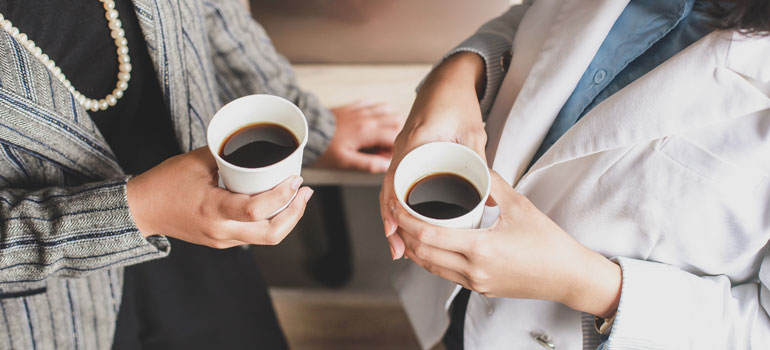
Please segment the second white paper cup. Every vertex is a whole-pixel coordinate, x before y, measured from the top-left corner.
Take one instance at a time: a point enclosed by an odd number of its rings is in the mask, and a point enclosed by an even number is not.
[[[483,212],[490,190],[490,175],[488,167],[482,158],[470,148],[456,143],[448,142],[433,142],[419,146],[407,154],[401,161],[396,169],[394,176],[394,189],[400,205],[408,212],[419,219],[434,225],[452,228],[479,228]],[[438,173],[448,173],[460,176],[469,181],[478,191],[481,196],[481,202],[468,213],[459,217],[450,219],[435,219],[419,214],[406,204],[406,197],[411,186],[423,178]]]

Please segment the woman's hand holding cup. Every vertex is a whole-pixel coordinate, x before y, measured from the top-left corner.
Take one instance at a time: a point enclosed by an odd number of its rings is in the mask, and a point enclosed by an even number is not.
[[[309,187],[299,188],[303,180],[300,176],[303,152],[308,136],[308,125],[303,113],[291,102],[280,97],[268,95],[251,95],[234,100],[220,109],[209,123],[207,133],[208,147],[203,147],[186,154],[171,158],[128,182],[127,193],[130,211],[139,230],[146,236],[163,234],[193,243],[219,248],[227,248],[243,244],[274,245],[280,243],[299,221],[313,192]],[[289,137],[295,144],[285,144]]]
[[[193,243],[218,248],[227,248],[245,244],[274,245],[280,243],[293,228],[302,216],[313,191],[307,187],[300,188],[302,177],[291,176],[272,189],[255,195],[237,194],[217,186],[218,179],[216,162],[205,146],[189,153],[171,158],[146,172],[133,178],[128,182],[127,193],[130,211],[140,232],[145,236],[162,234]],[[287,208],[274,216],[270,216],[291,200]]]
[[[485,80],[483,59],[475,53],[458,53],[449,58],[432,72],[426,79],[418,94],[406,123],[395,141],[393,158],[386,174],[380,195],[380,207],[386,235],[388,238],[393,259],[402,258],[404,251],[404,243],[397,233],[397,223],[390,210],[399,203],[393,185],[395,170],[404,156],[413,149],[426,143],[438,141],[447,141],[462,144],[474,150],[483,158],[486,139],[478,97]]]

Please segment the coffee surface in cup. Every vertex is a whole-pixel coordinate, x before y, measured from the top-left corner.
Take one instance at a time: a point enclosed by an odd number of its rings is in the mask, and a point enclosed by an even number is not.
[[[435,219],[450,219],[462,216],[470,212],[478,205],[481,200],[481,195],[473,184],[464,178],[458,175],[447,173],[438,173],[424,177],[412,185],[406,196],[406,202],[408,206],[418,213],[424,216]]]
[[[234,165],[247,168],[258,168],[268,166],[279,162],[289,156],[298,148],[299,144],[293,133],[281,125],[270,123],[256,123],[241,128],[229,135],[223,142],[219,152],[220,157],[227,162]]]

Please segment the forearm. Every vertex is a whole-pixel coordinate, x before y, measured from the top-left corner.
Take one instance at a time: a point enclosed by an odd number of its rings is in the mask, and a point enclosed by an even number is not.
[[[425,80],[418,94],[431,94],[437,91],[444,91],[453,90],[467,92],[474,91],[478,98],[484,93],[486,82],[485,68],[483,59],[478,54],[470,52],[459,52],[449,57],[434,69]]]
[[[0,282],[31,281],[42,280],[51,276],[76,277],[98,269],[126,265],[164,256],[168,253],[169,247],[165,238],[158,236],[145,239],[136,227],[128,209],[125,190],[126,178],[119,178],[69,188],[53,187],[36,190],[6,189],[0,190]]]
[[[493,19],[481,26],[479,30],[448,53],[439,63],[440,64],[459,53],[473,53],[482,59],[485,79],[479,93],[479,102],[482,113],[485,117],[490,109],[505,75],[505,68],[504,63],[509,62],[504,57],[509,55],[512,48],[512,43],[522,19],[529,8],[530,1],[523,4],[515,5],[500,16]]]

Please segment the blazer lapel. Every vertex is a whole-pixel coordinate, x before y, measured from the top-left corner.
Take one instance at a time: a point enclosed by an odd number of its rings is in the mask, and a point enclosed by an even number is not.
[[[564,0],[556,12],[556,17],[545,37],[540,50],[528,73],[520,73],[528,69],[516,65],[527,64],[527,60],[512,60],[512,66],[508,75],[518,72],[526,78],[518,91],[510,76],[506,77],[490,116],[487,129],[490,134],[490,147],[488,157],[492,162],[493,168],[511,183],[515,183],[522,175],[558,112],[569,96],[628,1],[604,0]],[[518,33],[514,43],[543,40],[543,34],[523,29]],[[502,128],[500,120],[494,117],[505,117],[506,108],[497,106],[511,97],[515,98]],[[536,1],[523,21],[538,21],[542,19],[533,17],[540,12]],[[540,6],[559,6],[551,2]],[[514,50],[521,50],[523,45],[517,44]]]
[[[60,166],[71,172],[95,179],[115,176],[123,173],[113,153],[87,113],[74,99],[71,94],[59,81],[54,78],[47,68],[5,32],[0,30],[0,65],[5,68],[0,73],[0,104],[5,107],[0,119],[0,140]]]
[[[190,33],[184,33],[183,25],[193,25],[193,21],[189,17],[194,15],[188,11],[182,11],[180,2],[175,2],[156,0],[133,0],[136,13],[146,41],[148,50],[164,95],[164,100],[172,119],[172,122],[181,151],[185,152],[205,144],[205,137],[191,131],[190,118],[190,94],[187,78],[185,51],[185,34],[190,41]],[[187,4],[187,6],[199,6],[196,4]]]
[[[561,138],[532,168],[527,177],[553,165],[611,149],[636,144],[770,108],[770,99],[766,83],[770,78],[770,69],[763,63],[770,53],[770,45],[765,41],[730,40],[729,33],[715,32],[705,37],[655,69],[599,104]]]

